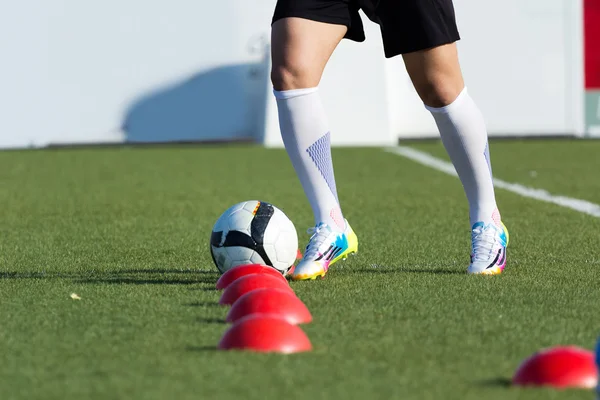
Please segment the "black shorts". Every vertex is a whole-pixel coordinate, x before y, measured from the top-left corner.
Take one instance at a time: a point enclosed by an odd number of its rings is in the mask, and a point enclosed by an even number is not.
[[[365,35],[362,22],[359,13],[360,8],[374,22],[380,25],[386,58],[390,58],[400,54],[404,54],[455,42],[460,39],[456,23],[455,14],[452,0],[278,0],[274,13],[273,22],[286,17],[297,17],[321,22],[344,25],[348,27],[346,38],[359,42],[365,41]]]

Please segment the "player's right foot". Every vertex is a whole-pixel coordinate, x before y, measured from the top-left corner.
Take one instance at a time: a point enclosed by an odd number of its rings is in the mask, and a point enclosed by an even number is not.
[[[346,229],[341,233],[333,231],[327,224],[321,223],[314,228],[308,230],[312,235],[306,248],[305,253],[302,259],[295,268],[291,276],[292,280],[313,280],[319,277],[324,277],[330,266],[339,260],[344,259],[350,254],[356,253],[358,248],[358,240],[356,235],[350,226],[346,220]]]
[[[501,221],[499,226],[492,222],[486,224],[482,222],[476,222],[472,228],[472,246],[471,263],[468,269],[468,274],[477,274],[494,275],[502,273],[506,265],[507,259],[506,249],[509,239],[508,231],[505,225]]]

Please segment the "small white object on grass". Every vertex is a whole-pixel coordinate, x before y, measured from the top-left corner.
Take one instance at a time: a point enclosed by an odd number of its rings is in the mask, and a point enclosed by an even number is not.
[[[71,299],[76,300],[81,300],[81,297],[75,293],[71,293],[70,295]]]

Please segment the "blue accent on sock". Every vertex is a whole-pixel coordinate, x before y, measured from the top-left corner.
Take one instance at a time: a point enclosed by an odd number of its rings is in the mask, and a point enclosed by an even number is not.
[[[335,181],[331,155],[330,132],[328,132],[316,141],[310,146],[306,150],[320,172],[338,203],[339,203]]]
[[[489,149],[489,143],[486,142],[486,146],[484,152],[484,156],[488,165],[490,176],[494,176],[492,174],[492,170],[490,158]]]

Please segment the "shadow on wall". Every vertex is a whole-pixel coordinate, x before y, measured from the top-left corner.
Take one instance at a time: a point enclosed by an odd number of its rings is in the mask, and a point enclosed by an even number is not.
[[[258,140],[258,131],[263,124],[268,90],[268,62],[234,65],[211,69],[197,74],[179,83],[152,92],[135,101],[127,111],[122,126],[127,142],[162,142],[244,140]]]

